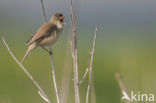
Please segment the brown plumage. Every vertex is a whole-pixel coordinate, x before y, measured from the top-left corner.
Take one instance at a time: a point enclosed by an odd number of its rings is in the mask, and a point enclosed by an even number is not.
[[[62,14],[63,13],[55,13],[54,16],[52,16],[51,20],[45,24],[42,25],[30,39],[26,42],[28,46],[29,45],[28,49],[25,55],[22,60],[22,64],[26,58],[27,57],[28,57],[33,50],[39,46],[43,47],[48,46],[49,46],[55,43],[59,36],[62,30],[63,30],[64,18]]]

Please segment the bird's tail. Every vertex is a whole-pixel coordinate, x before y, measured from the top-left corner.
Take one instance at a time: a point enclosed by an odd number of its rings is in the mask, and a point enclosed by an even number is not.
[[[37,45],[34,44],[30,45],[26,53],[21,62],[22,64],[25,60],[36,47],[36,46]]]

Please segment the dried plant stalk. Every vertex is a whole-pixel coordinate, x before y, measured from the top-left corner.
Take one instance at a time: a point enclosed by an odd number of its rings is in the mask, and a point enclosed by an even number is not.
[[[73,43],[72,47],[73,45],[72,49],[73,48],[72,54],[74,67],[74,84],[75,98],[75,103],[80,103],[79,90],[79,85],[78,70],[78,65],[77,50],[77,39],[76,32],[75,17],[73,7],[72,0],[70,0],[70,4],[71,14],[72,30],[73,38],[72,45]]]
[[[49,53],[51,61],[51,67],[53,79],[54,86],[57,100],[57,103],[60,103],[60,99],[59,95],[58,88],[56,80],[55,71],[53,60],[53,55],[51,47],[49,45],[49,51],[50,49]],[[41,0],[42,12],[42,14],[43,18],[45,24],[46,22],[46,18],[45,11],[44,7],[43,0]]]
[[[40,94],[40,95],[46,102],[51,103],[50,99],[48,98],[46,94],[37,82],[27,70],[22,64],[23,63],[20,63],[10,49],[6,41],[5,40],[4,36],[2,39],[4,44],[5,44],[6,47],[12,57],[20,67],[32,81],[39,90],[38,94],[39,92]]]
[[[91,58],[89,70],[89,76],[88,85],[86,97],[86,103],[90,102],[89,101],[90,88],[92,79],[92,73],[93,65],[92,67],[93,64],[94,54],[96,42],[97,32],[97,27],[96,25],[94,37],[93,45],[91,53]]]

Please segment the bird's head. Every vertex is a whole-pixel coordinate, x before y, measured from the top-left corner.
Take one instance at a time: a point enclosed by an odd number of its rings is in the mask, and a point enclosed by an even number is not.
[[[54,14],[51,19],[50,22],[56,24],[57,25],[61,25],[65,24],[64,21],[64,17],[62,13],[57,12],[57,13]]]

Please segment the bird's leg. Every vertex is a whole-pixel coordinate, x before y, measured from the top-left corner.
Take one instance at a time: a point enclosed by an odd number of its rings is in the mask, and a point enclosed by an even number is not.
[[[53,53],[51,47],[49,45],[49,55],[52,55]]]
[[[50,51],[46,48],[42,46],[39,46],[46,51],[50,54]]]

